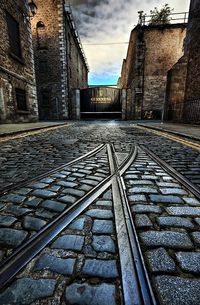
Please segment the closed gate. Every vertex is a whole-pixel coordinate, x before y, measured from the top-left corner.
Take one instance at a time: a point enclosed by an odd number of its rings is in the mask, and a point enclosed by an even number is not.
[[[81,117],[114,117],[121,118],[122,109],[121,102],[121,90],[116,88],[106,87],[91,87],[93,88],[82,89],[80,93],[81,113]]]

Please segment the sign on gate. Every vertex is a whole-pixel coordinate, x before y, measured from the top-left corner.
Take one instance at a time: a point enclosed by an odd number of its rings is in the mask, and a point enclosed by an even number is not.
[[[108,87],[91,87],[93,88],[82,89],[80,94],[81,108],[81,113],[82,115],[97,114],[106,114],[121,115],[122,110],[121,101],[121,90],[116,88]]]

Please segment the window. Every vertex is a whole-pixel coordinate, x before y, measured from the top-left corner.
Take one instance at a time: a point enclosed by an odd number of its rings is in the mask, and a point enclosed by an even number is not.
[[[39,72],[42,73],[46,73],[47,71],[47,60],[40,60],[39,63]]]
[[[45,89],[44,88],[41,92],[41,106],[48,107],[50,107],[50,94],[49,90]]]
[[[19,24],[7,11],[6,13],[6,19],[8,28],[8,32],[10,45],[10,50],[11,54],[16,56],[19,58],[23,57],[22,56],[21,52],[20,35],[19,28]]]
[[[18,110],[23,111],[27,111],[27,106],[26,95],[26,91],[21,89],[16,88],[15,91],[16,95],[17,109]]]
[[[37,39],[38,49],[43,50],[47,49],[47,40],[46,29],[45,25],[42,21],[38,21],[40,22],[37,22],[36,27],[37,35]]]

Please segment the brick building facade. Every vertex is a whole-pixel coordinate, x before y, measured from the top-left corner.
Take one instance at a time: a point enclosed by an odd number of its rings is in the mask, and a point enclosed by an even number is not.
[[[39,109],[39,115],[41,120],[63,120],[73,118],[73,89],[78,88],[83,88],[87,87],[88,73],[88,69],[86,61],[74,23],[70,7],[66,3],[64,0],[36,0],[35,2],[37,6],[37,13],[32,20],[32,27],[34,50],[35,57],[36,75]]]
[[[179,122],[200,123],[200,59],[199,55],[200,49],[200,0],[192,0],[190,4],[190,8],[186,39],[184,43],[184,57],[178,62],[176,64],[170,72],[169,70],[167,85],[166,100],[165,109],[165,113],[164,120],[171,120]]]
[[[30,20],[28,17],[29,9],[26,1],[22,0],[1,0],[0,11],[0,39],[1,43],[0,52],[0,123],[25,122],[35,121],[38,120],[38,113],[34,67],[34,62],[31,31]]]
[[[118,86],[121,88],[128,88],[130,91],[128,103],[130,111],[127,118],[128,119],[136,118],[135,119],[145,118],[151,112],[155,118],[161,118],[164,102],[167,76],[167,72],[177,61],[183,54],[183,43],[186,33],[186,24],[144,25],[139,24],[132,30],[126,59],[123,63],[120,80]]]
[[[168,71],[167,78],[166,93],[163,119],[168,120],[179,121],[183,114],[183,103],[185,95],[186,76],[187,74],[187,65],[188,57],[185,55],[179,59],[179,61]]]

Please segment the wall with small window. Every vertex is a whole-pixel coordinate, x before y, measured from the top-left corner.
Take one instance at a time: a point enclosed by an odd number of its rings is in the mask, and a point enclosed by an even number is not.
[[[75,88],[83,88],[87,87],[87,75],[88,71],[77,40],[77,34],[72,25],[72,15],[69,15],[65,8],[66,1],[62,0],[34,0],[37,6],[37,13],[32,20],[32,30],[33,38],[36,73],[36,78],[38,95],[39,111],[39,116],[41,120],[63,120],[71,118],[71,90]]]
[[[8,0],[6,1],[1,1],[0,10],[0,39],[1,43],[0,54],[0,123],[3,123],[38,121],[38,111],[36,89],[33,52],[32,39],[30,21],[27,17],[28,11],[28,7],[25,0]]]
[[[62,7],[59,6],[60,0],[55,1],[49,0],[44,1],[42,0],[33,0],[37,6],[37,13],[31,21],[32,25],[32,29],[34,52],[36,76],[39,111],[39,118],[42,120],[56,120],[59,118],[63,119],[62,115],[61,106],[57,107],[57,101],[62,104],[62,84],[61,80],[62,68],[60,58],[59,23],[59,10],[62,11]]]

